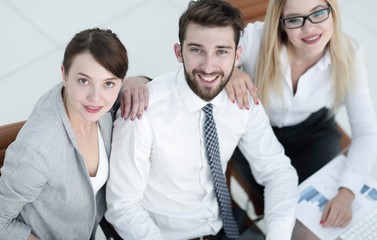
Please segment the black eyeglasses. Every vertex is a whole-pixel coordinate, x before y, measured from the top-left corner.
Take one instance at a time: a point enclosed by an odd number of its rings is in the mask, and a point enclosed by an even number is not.
[[[300,28],[304,26],[306,20],[308,20],[312,23],[315,24],[320,23],[328,19],[331,12],[331,6],[327,7],[329,8],[322,9],[314,12],[306,16],[300,16],[284,18],[280,19],[282,23],[287,29],[291,29]]]

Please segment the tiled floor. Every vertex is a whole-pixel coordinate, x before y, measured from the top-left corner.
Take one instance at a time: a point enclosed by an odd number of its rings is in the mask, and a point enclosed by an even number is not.
[[[0,0],[0,25],[1,29],[0,48],[0,108],[2,112],[0,116],[0,125],[26,119],[38,98],[46,91],[61,80],[60,73],[60,66],[65,46],[75,33],[85,28],[96,27],[109,28],[117,33],[128,49],[131,63],[128,75],[143,74],[154,76],[173,69],[179,66],[173,54],[173,45],[177,40],[177,21],[181,13],[187,4],[189,0],[84,0],[76,1],[70,0],[60,1],[38,0]],[[367,67],[369,71],[369,82],[375,109],[377,113],[377,70],[375,56],[377,56],[377,31],[376,16],[377,2],[373,0],[339,0],[342,13],[344,30],[359,41],[365,48]],[[341,125],[349,132],[349,125],[347,121],[345,110],[341,109],[337,117]]]
[[[97,26],[111,29],[117,33],[128,49],[131,63],[128,75],[143,74],[154,76],[172,69],[178,66],[173,51],[173,45],[177,40],[177,21],[181,13],[186,7],[188,0],[114,0],[104,1],[96,0],[67,1],[30,0],[0,0],[0,26],[2,30],[0,45],[0,108],[3,112],[0,116],[0,125],[26,119],[38,98],[51,87],[61,80],[60,73],[60,66],[64,49],[67,43],[75,33],[83,29]],[[373,0],[339,0],[342,13],[344,30],[359,41],[366,48],[366,56],[371,93],[377,91],[377,69],[374,65],[377,54],[377,26],[375,22],[375,10],[377,6],[377,2]],[[341,125],[350,133],[345,110],[341,109],[337,118]],[[373,94],[375,108],[377,112],[377,94]]]
[[[75,1],[71,0],[61,1],[35,0],[31,1],[23,0],[0,0],[0,25],[1,29],[0,52],[0,108],[2,112],[0,116],[0,125],[26,119],[38,98],[55,84],[61,80],[60,67],[65,46],[75,33],[86,28],[96,27],[109,28],[116,32],[124,43],[129,52],[130,66],[129,75],[144,74],[155,76],[161,73],[172,70],[178,66],[173,50],[173,44],[177,41],[178,19],[189,0],[111,0],[107,1],[93,0],[85,0]]]

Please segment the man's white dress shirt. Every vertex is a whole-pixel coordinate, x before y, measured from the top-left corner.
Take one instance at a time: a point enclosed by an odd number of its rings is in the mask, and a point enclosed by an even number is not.
[[[342,171],[342,175],[339,183],[339,187],[346,187],[355,193],[360,190],[372,168],[374,163],[377,158],[377,122],[372,101],[370,95],[368,84],[367,73],[363,53],[363,49],[355,44],[356,49],[356,75],[355,84],[350,90],[344,102],[351,128],[352,134],[352,139],[347,156],[347,167]],[[334,90],[330,78],[332,66],[330,55],[328,51],[325,54],[318,62],[301,76],[298,83],[296,94],[294,94],[292,89],[291,72],[286,47],[283,46],[280,57],[282,65],[283,77],[283,93],[284,103],[273,93],[269,98],[271,107],[266,109],[272,126],[282,127],[295,125],[303,121],[313,113],[324,107],[331,108],[334,95]],[[243,68],[253,79],[262,38],[264,23],[260,22],[247,24],[240,44],[243,48],[240,63]]]
[[[187,84],[182,69],[179,70],[163,75],[149,83],[150,97],[149,109],[144,114],[142,120],[132,121],[124,121],[118,113],[114,126],[111,158],[110,163],[110,175],[107,185],[107,197],[108,209],[106,217],[124,239],[189,239],[210,234],[214,235],[223,227],[214,190],[211,172],[206,156],[203,129],[205,115],[201,109],[207,103],[194,94]],[[284,154],[284,150],[273,133],[268,118],[261,105],[252,105],[250,110],[242,110],[228,99],[226,92],[222,92],[210,102],[214,105],[214,117],[218,133],[222,166],[224,172],[237,144],[250,164],[253,173],[257,181],[265,186],[265,218],[268,229],[267,239],[290,240],[295,218],[295,209],[298,196],[297,185],[297,175],[289,160]]]

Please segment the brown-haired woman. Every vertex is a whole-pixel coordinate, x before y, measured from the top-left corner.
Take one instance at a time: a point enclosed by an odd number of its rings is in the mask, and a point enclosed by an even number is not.
[[[109,30],[95,28],[85,30],[76,34],[66,48],[61,69],[63,81],[42,96],[13,144],[7,149],[4,166],[1,170],[0,185],[0,239],[90,239],[94,234],[99,222],[102,218],[106,208],[104,187],[108,177],[108,165],[113,119],[111,110],[117,97],[128,68],[128,58],[126,49],[116,35]]]

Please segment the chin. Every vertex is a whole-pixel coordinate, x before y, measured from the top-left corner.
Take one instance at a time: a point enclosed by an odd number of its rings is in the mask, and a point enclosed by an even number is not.
[[[88,116],[88,114],[85,119],[90,122],[96,122],[105,114],[95,113],[97,114],[92,114]]]

